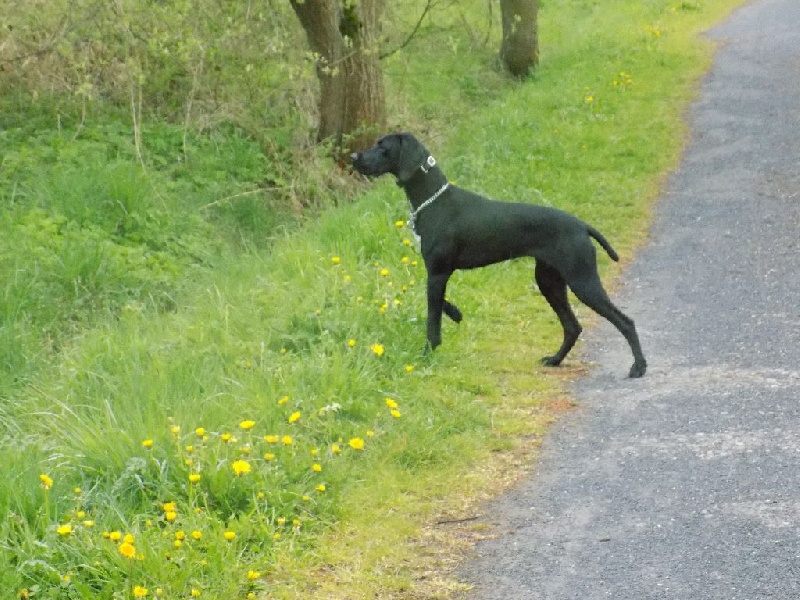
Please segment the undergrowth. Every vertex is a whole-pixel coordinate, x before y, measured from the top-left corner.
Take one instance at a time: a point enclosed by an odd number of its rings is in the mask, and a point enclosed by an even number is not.
[[[172,109],[132,114],[113,94],[70,105],[48,81],[42,60],[2,98],[0,182],[0,441],[0,589],[22,598],[131,598],[413,597],[455,589],[442,576],[417,581],[417,572],[438,567],[413,544],[430,515],[461,509],[466,498],[488,493],[514,475],[496,473],[501,457],[532,446],[550,420],[545,403],[560,391],[559,374],[546,374],[535,361],[558,344],[558,322],[530,287],[531,265],[523,261],[454,276],[448,292],[466,314],[464,323],[444,327],[445,344],[424,359],[424,266],[405,223],[405,202],[391,181],[378,182],[352,200],[362,184],[343,175],[297,128],[297,111],[259,133],[234,100],[248,83],[231,81],[234,60],[203,89],[225,89],[225,118],[194,122],[175,100],[191,85],[195,54],[181,46],[183,71],[164,102]],[[681,118],[711,51],[695,34],[739,2],[732,0],[586,3],[578,0],[541,3],[542,63],[532,81],[509,82],[495,66],[496,31],[485,29],[492,15],[481,2],[445,7],[420,30],[418,41],[386,60],[394,128],[414,129],[457,183],[494,197],[558,206],[593,222],[626,257],[642,241],[650,204],[665,171],[675,164],[684,137]],[[178,50],[162,31],[144,51]],[[281,81],[275,65],[258,70],[260,85]],[[147,97],[154,104],[163,86],[148,80]],[[103,53],[94,56],[105,70],[117,64]],[[23,84],[43,88],[24,102]],[[560,373],[583,369],[575,358]],[[153,15],[137,13],[150,28]],[[282,90],[307,89],[294,81]],[[272,27],[259,17],[252,27]],[[241,9],[223,2],[220,11]]]

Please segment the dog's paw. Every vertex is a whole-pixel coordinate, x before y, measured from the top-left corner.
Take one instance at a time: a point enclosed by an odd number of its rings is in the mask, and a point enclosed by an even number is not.
[[[455,306],[449,303],[445,303],[443,307],[443,311],[450,319],[456,323],[460,323],[463,318],[461,311]]]
[[[435,350],[440,344],[440,342],[434,345],[429,342],[428,341],[425,345],[422,355],[423,359],[428,359],[432,358]]]
[[[645,375],[647,367],[647,363],[641,362],[643,363],[634,363],[631,368],[629,372],[629,378],[639,378]]]
[[[561,361],[555,356],[547,356],[542,358],[540,362],[543,366],[556,367],[560,365]]]

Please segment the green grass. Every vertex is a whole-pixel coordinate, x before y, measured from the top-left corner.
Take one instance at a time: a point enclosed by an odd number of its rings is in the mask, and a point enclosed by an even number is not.
[[[318,211],[301,226],[289,213],[286,197],[249,193],[263,187],[286,187],[291,174],[265,160],[259,146],[235,130],[219,130],[190,138],[191,162],[185,162],[182,128],[161,124],[149,129],[147,170],[140,167],[123,125],[90,123],[80,132],[18,124],[0,133],[2,143],[0,269],[0,465],[0,589],[27,590],[31,598],[130,598],[138,585],[164,597],[261,598],[441,596],[456,588],[439,562],[437,577],[417,578],[433,560],[420,543],[422,526],[436,515],[456,513],[519,474],[518,456],[531,453],[553,416],[547,405],[561,393],[561,381],[584,368],[575,356],[559,372],[540,369],[536,360],[557,345],[559,327],[539,296],[531,291],[532,265],[522,261],[455,275],[448,291],[466,315],[462,325],[444,324],[445,344],[424,360],[424,268],[404,226],[406,203],[392,181],[378,181],[351,203]],[[682,117],[712,49],[695,35],[739,1],[599,3],[574,0],[542,3],[540,70],[531,82],[509,82],[494,66],[495,35],[484,45],[485,6],[479,3],[442,12],[410,51],[392,56],[387,65],[394,126],[417,131],[454,181],[494,197],[550,204],[576,213],[598,227],[627,258],[642,241],[657,188],[684,143]],[[322,192],[320,175],[302,193]]]

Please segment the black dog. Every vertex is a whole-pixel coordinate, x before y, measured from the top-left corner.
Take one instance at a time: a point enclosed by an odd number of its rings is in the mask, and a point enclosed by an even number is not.
[[[463,314],[445,298],[446,285],[454,270],[475,268],[523,256],[536,258],[535,277],[538,287],[558,317],[564,331],[563,343],[554,355],[542,359],[543,365],[558,366],[573,346],[582,330],[568,302],[567,285],[581,301],[612,323],[628,341],[635,359],[628,376],[641,378],[645,373],[647,364],[642,352],[633,321],[612,304],[601,283],[597,270],[595,249],[589,237],[594,238],[614,261],[619,257],[608,242],[596,229],[567,213],[551,208],[526,204],[493,201],[450,184],[432,157],[418,140],[410,134],[391,134],[379,139],[375,146],[363,152],[351,154],[353,167],[362,174],[375,177],[389,172],[397,177],[397,185],[404,189],[411,205],[410,225],[421,239],[421,251],[428,274],[427,289],[428,308],[427,339],[431,350],[441,344],[441,313],[460,323]]]

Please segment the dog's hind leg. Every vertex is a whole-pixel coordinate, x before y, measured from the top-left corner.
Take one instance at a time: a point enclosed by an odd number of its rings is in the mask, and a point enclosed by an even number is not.
[[[535,269],[535,279],[538,287],[550,306],[556,314],[562,326],[564,335],[562,345],[554,355],[545,357],[540,361],[547,366],[558,366],[572,348],[580,335],[582,329],[569,304],[566,283],[562,276],[553,268],[541,261],[537,261]]]
[[[634,357],[634,363],[629,372],[629,377],[633,378],[642,377],[646,373],[647,364],[643,354],[634,322],[613,304],[604,289],[595,268],[588,272],[584,272],[584,276],[569,283],[570,288],[581,301],[610,322],[619,330],[628,342]]]

